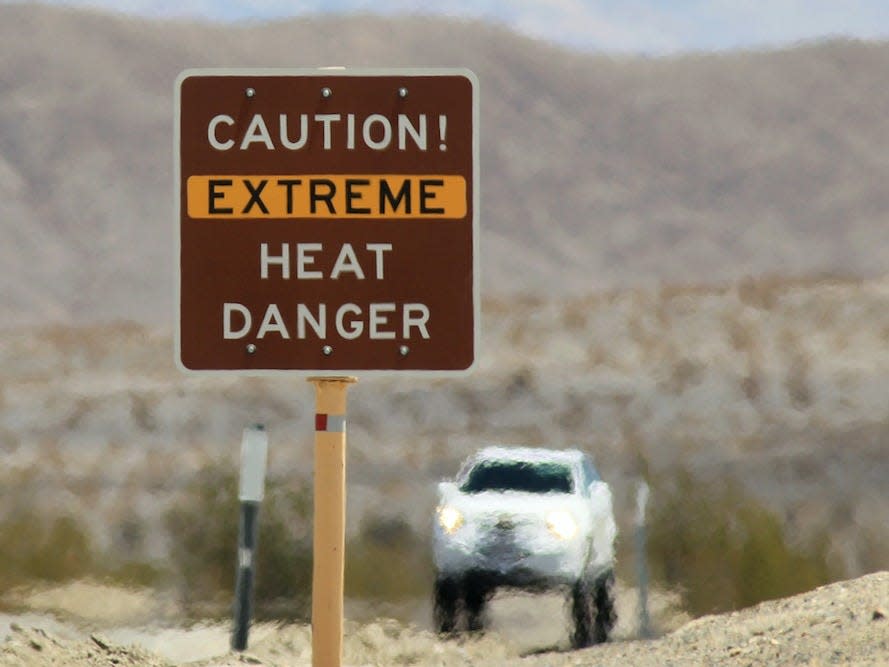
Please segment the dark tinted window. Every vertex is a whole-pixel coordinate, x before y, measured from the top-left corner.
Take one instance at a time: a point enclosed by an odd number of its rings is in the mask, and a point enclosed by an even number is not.
[[[485,491],[504,491],[508,490],[535,493],[572,493],[572,472],[568,465],[552,463],[536,463],[501,461],[483,461],[473,467],[461,488],[462,492],[473,493]]]

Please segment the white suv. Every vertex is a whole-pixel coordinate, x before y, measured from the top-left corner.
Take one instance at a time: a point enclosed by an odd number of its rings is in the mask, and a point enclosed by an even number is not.
[[[439,501],[434,531],[434,559],[437,572],[434,594],[434,614],[437,631],[445,633],[482,629],[485,604],[498,586],[534,590],[564,589],[569,592],[573,625],[571,640],[575,648],[606,640],[616,620],[613,593],[614,544],[617,531],[613,514],[611,489],[599,476],[589,456],[580,451],[498,446],[484,448],[466,462],[455,480],[439,483]]]

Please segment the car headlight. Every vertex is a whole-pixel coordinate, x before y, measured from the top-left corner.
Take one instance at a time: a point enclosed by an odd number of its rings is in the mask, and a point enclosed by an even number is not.
[[[547,527],[551,533],[560,539],[564,540],[568,540],[574,537],[577,532],[577,525],[573,517],[568,511],[560,510],[556,510],[548,514],[546,519]]]
[[[443,530],[448,534],[452,534],[463,525],[463,516],[461,512],[452,506],[443,506],[438,509],[438,521]]]

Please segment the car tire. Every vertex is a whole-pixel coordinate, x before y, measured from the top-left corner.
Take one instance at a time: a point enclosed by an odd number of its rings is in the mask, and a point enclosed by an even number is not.
[[[593,639],[596,644],[606,642],[617,620],[617,615],[615,607],[615,595],[614,591],[615,583],[613,571],[609,572],[598,578],[595,584],[593,593],[595,610],[595,620],[593,628]]]
[[[435,628],[440,634],[451,634],[455,632],[457,627],[459,600],[460,602],[460,585],[456,579],[448,577],[437,577],[434,585],[433,604],[433,620]]]
[[[491,590],[490,583],[481,575],[468,574],[464,581],[463,594],[467,630],[471,632],[483,631],[485,625],[486,615],[485,617],[486,606]]]
[[[592,643],[593,634],[594,612],[593,592],[589,583],[586,579],[580,579],[572,586],[570,595],[572,628],[570,637],[572,647],[576,649],[588,646]]]

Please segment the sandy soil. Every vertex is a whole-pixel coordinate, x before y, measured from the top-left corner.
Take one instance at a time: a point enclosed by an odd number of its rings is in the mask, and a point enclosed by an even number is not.
[[[656,639],[636,640],[634,592],[622,589],[618,603],[623,616],[611,642],[580,651],[568,650],[561,599],[554,597],[498,596],[490,607],[490,629],[484,634],[446,640],[421,627],[387,619],[364,622],[346,621],[344,665],[491,666],[510,664],[555,667],[593,664],[602,665],[889,665],[889,571],[827,586],[791,598],[767,602],[737,612],[688,620],[677,614],[671,596],[653,595],[653,613],[656,623],[680,626]],[[0,666],[68,665],[75,667],[115,665],[151,667],[191,664],[197,667],[233,667],[245,664],[277,666],[311,665],[311,632],[308,626],[261,624],[252,628],[250,649],[242,655],[228,651],[230,627],[226,624],[200,624],[187,628],[131,623],[115,624],[109,616],[119,610],[123,621],[145,620],[146,613],[162,617],[164,606],[129,593],[120,597],[110,589],[80,585],[50,592],[42,591],[20,601],[31,603],[33,610],[10,616],[0,615],[0,635],[7,638],[0,646]],[[85,614],[77,617],[75,601],[79,596]]]

